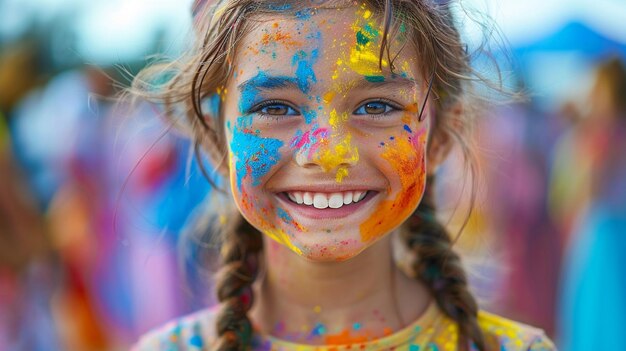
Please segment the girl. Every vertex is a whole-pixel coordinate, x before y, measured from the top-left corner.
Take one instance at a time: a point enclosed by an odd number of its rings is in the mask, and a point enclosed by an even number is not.
[[[185,125],[199,147],[207,151],[217,171],[230,181],[230,195],[237,210],[221,205],[221,266],[216,289],[220,304],[146,335],[135,348],[139,350],[391,350],[554,350],[541,331],[480,311],[467,286],[466,276],[445,227],[436,221],[432,195],[434,173],[455,140],[460,140],[471,107],[465,103],[472,79],[468,56],[453,23],[449,4],[430,1],[289,1],[225,0],[195,5],[195,20],[199,41],[190,58],[169,66],[148,69],[135,83],[135,90],[165,103],[170,116],[185,116]],[[171,78],[156,91],[146,78],[155,72]]]

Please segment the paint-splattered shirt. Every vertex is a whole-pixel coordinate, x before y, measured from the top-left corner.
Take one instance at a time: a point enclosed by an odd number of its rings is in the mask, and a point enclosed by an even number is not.
[[[378,339],[347,344],[307,345],[288,342],[271,336],[256,335],[253,344],[253,350],[266,351],[344,351],[367,350],[430,351],[450,351],[458,349],[456,343],[458,332],[456,324],[439,310],[434,302],[420,318],[408,326],[394,333]],[[201,311],[183,319],[178,320],[145,335],[132,351],[161,350],[165,351],[192,350],[210,350],[215,326],[215,309]],[[489,351],[551,351],[557,349],[541,330],[505,319],[481,310],[479,314],[479,323],[484,333]]]

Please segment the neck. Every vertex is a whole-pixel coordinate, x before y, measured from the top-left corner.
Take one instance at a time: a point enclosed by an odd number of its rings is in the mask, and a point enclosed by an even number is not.
[[[302,258],[285,247],[269,239],[265,243],[265,274],[255,286],[255,304],[250,315],[260,332],[291,341],[312,344],[332,343],[333,335],[342,337],[342,341],[349,341],[350,336],[359,339],[380,337],[404,327],[418,318],[425,310],[429,301],[428,292],[420,282],[407,278],[393,263],[391,244],[392,235],[388,235],[352,259],[342,262],[315,262]]]

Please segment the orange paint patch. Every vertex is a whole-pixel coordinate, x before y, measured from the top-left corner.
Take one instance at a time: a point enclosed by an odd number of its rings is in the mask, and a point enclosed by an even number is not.
[[[393,201],[382,201],[373,213],[373,215],[360,225],[361,238],[363,242],[370,242],[387,233],[394,229],[400,222],[392,220],[395,218],[403,220],[409,216],[422,198],[418,197],[422,193],[425,183],[424,154],[423,148],[418,150],[409,140],[403,138],[397,140],[393,143],[386,146],[385,150],[381,156],[388,161],[400,177],[402,189]],[[413,136],[419,138],[425,138],[425,132],[420,136]],[[422,142],[417,144],[426,144]]]
[[[276,31],[275,33],[267,33],[262,36],[261,42],[263,45],[267,45],[271,43],[280,43],[287,46],[300,45],[301,43],[292,39],[291,34],[287,32]]]

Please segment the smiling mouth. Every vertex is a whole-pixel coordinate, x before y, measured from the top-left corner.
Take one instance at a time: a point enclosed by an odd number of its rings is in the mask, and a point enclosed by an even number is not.
[[[298,205],[320,209],[338,209],[350,205],[356,204],[364,200],[370,194],[374,193],[374,191],[362,190],[356,190],[354,191],[348,191],[328,193],[322,192],[311,192],[293,191],[283,192],[282,195],[292,203]]]

